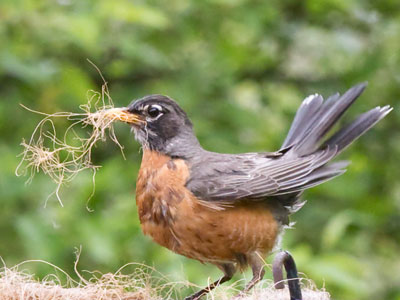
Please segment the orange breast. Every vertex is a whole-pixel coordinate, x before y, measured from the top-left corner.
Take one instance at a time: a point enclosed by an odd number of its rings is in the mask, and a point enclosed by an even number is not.
[[[148,150],[143,153],[142,163],[137,182],[136,195],[136,201],[138,208],[141,225],[144,233],[151,236],[157,243],[177,253],[202,261],[235,261],[238,254],[245,254],[257,251],[263,253],[269,252],[273,247],[279,231],[278,225],[269,209],[268,205],[264,203],[244,204],[237,204],[231,207],[222,207],[215,204],[198,201],[191,192],[184,187],[189,175],[188,165],[182,159],[171,159],[166,156]]]

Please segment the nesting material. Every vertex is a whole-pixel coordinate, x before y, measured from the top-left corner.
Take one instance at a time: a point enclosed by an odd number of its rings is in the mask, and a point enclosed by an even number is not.
[[[60,190],[62,186],[70,182],[75,178],[77,174],[84,170],[90,170],[93,175],[93,193],[94,191],[94,180],[96,172],[100,166],[92,164],[92,149],[98,141],[104,141],[108,137],[119,146],[123,155],[123,147],[119,142],[114,132],[113,123],[117,121],[127,122],[138,121],[133,115],[128,113],[125,108],[115,108],[108,92],[107,85],[104,84],[101,92],[91,91],[88,92],[88,103],[80,106],[82,113],[62,112],[49,114],[32,110],[22,105],[26,109],[30,111],[45,116],[35,128],[29,141],[23,140],[21,144],[24,149],[21,155],[21,160],[16,170],[16,176],[29,175],[27,182],[31,182],[36,173],[42,172],[50,177],[56,185],[54,192],[49,197],[54,194],[62,206],[60,194]],[[62,133],[56,131],[55,119],[64,118],[73,123]],[[89,132],[84,136],[76,130],[79,127],[90,128]]]
[[[263,280],[255,286],[249,293],[238,299],[243,300],[291,300],[287,284],[287,280],[284,280],[285,288],[283,289],[276,289],[272,280]],[[327,300],[331,299],[330,294],[323,289],[317,289],[315,285],[312,281],[308,279],[303,278],[300,280],[303,300]],[[237,287],[238,281],[231,286],[227,286],[223,285],[219,287],[208,296],[210,297],[204,299],[215,300],[232,300],[232,296],[236,295],[241,292]]]
[[[160,283],[164,279],[154,279],[149,272],[149,268],[139,265],[134,268],[134,273],[130,275],[126,275],[122,274],[122,268],[115,273],[109,273],[102,275],[97,272],[90,273],[91,278],[87,280],[78,272],[79,281],[74,280],[70,277],[62,270],[44,261],[34,261],[37,262],[47,264],[55,268],[55,273],[47,276],[40,281],[33,275],[26,271],[20,269],[29,261],[12,268],[3,267],[0,271],[0,300],[23,300],[27,299],[46,300],[108,300],[163,300],[157,294],[161,288],[170,299],[171,297],[172,288],[167,284]]]
[[[135,265],[133,274],[127,275],[122,274],[123,267],[114,274],[110,273],[102,275],[97,272],[92,274],[92,279],[86,280],[78,272],[79,281],[72,280],[65,272],[54,266],[58,274],[62,274],[63,280],[53,273],[40,281],[26,271],[21,271],[21,264],[11,269],[5,267],[0,270],[0,300],[22,300],[26,299],[47,300],[59,300],[63,299],[74,300],[150,300],[173,299],[183,299],[181,291],[187,291],[191,285],[187,283],[168,283],[166,278],[150,268],[140,265]],[[283,290],[276,290],[271,281],[265,280],[260,283],[247,295],[240,298],[242,300],[289,300],[290,298],[287,287]],[[325,291],[316,289],[311,282],[302,280],[302,292],[304,300],[329,300],[331,296]],[[237,283],[230,286],[222,285],[202,299],[225,300],[231,299],[238,292]],[[198,287],[192,287],[194,291]]]

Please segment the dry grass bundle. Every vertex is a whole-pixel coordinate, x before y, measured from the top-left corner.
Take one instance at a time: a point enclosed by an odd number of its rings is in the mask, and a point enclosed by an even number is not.
[[[98,141],[105,141],[108,136],[112,141],[118,145],[123,156],[123,146],[119,143],[114,131],[113,124],[116,121],[129,122],[132,116],[126,112],[126,108],[115,108],[109,93],[106,82],[105,82],[100,93],[92,90],[88,92],[88,103],[80,106],[82,113],[62,112],[51,114],[36,111],[21,105],[26,109],[30,111],[45,116],[35,128],[29,141],[23,140],[21,144],[24,148],[21,154],[22,158],[16,170],[16,176],[30,174],[27,183],[31,182],[35,174],[41,171],[52,179],[56,185],[56,189],[49,197],[55,194],[61,205],[60,188],[74,179],[78,173],[84,170],[90,170],[93,174],[93,191],[91,197],[94,192],[94,180],[96,172],[100,166],[92,165],[92,149]],[[58,118],[65,118],[73,122],[62,135],[56,132],[56,127],[53,121]],[[75,129],[78,126],[84,128],[90,126],[91,130],[89,134],[85,136],[80,136]]]
[[[91,273],[91,279],[86,280],[77,271],[75,265],[75,271],[80,279],[78,283],[62,270],[55,266],[43,261],[28,261],[11,268],[3,267],[0,271],[0,300],[23,300],[27,299],[46,300],[59,300],[63,299],[74,300],[150,300],[173,299],[184,299],[179,291],[193,285],[186,282],[176,283],[168,283],[167,278],[158,273],[154,269],[138,264],[129,264],[121,268],[116,272],[102,275],[97,272]],[[290,300],[288,289],[276,290],[271,281],[265,280],[259,284],[247,295],[240,299],[245,300]],[[44,263],[52,266],[60,274],[68,279],[64,285],[58,275],[52,274],[40,281],[26,271],[21,270],[22,265],[34,262]],[[317,290],[311,281],[302,280],[303,300],[330,300],[329,294],[323,290]],[[221,286],[203,299],[222,300],[228,300],[239,291],[238,286],[240,281],[228,286]],[[123,270],[129,266],[134,266],[134,273],[127,275],[123,275]],[[194,290],[198,288],[193,286]]]
[[[168,283],[162,283],[163,278],[155,279],[150,269],[141,265],[136,266],[133,274],[127,275],[121,274],[126,265],[114,273],[100,274],[96,272],[91,273],[91,278],[88,280],[84,279],[82,275],[78,273],[79,281],[74,280],[62,270],[55,266],[45,261],[26,261],[12,268],[3,267],[0,271],[0,300],[23,300],[27,299],[48,300],[59,300],[63,299],[74,300],[82,299],[83,300],[115,300],[119,299],[124,300],[161,300],[162,298],[156,294],[162,289],[169,299],[173,290]],[[47,264],[55,269],[56,274],[50,274],[40,281],[33,275],[24,270],[20,270],[22,265],[33,262]],[[66,282],[64,285],[59,277],[61,272]]]
[[[287,286],[283,289],[276,289],[272,280],[264,280],[259,283],[246,295],[240,298],[240,300],[291,300],[290,295]],[[328,292],[325,291],[325,289],[318,290],[315,285],[311,280],[305,279],[303,278],[301,281],[301,288],[302,292],[303,300],[329,300],[330,296]],[[239,283],[237,282],[230,286],[221,286],[210,294],[208,298],[205,297],[205,299],[220,300],[232,300],[232,296],[236,295],[241,291],[235,287]]]

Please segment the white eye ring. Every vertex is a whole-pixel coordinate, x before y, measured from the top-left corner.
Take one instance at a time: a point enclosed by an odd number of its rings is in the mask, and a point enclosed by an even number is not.
[[[149,107],[151,108],[155,108],[159,110],[160,111],[162,111],[162,106],[155,104],[154,104]]]

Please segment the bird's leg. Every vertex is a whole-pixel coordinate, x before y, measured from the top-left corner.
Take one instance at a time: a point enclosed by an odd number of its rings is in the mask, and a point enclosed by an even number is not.
[[[197,300],[201,298],[203,296],[208,293],[217,286],[231,279],[233,277],[225,275],[223,277],[218,280],[217,280],[201,290],[192,295],[189,296],[184,299],[186,300]]]
[[[239,299],[244,296],[247,292],[253,288],[255,284],[256,284],[264,277],[265,273],[264,267],[264,263],[259,253],[255,252],[251,254],[246,256],[247,260],[250,265],[252,269],[253,276],[251,280],[239,294],[232,299]]]
[[[245,293],[247,292],[254,287],[255,283],[256,284],[264,277],[265,273],[264,267],[264,263],[261,257],[258,253],[255,252],[250,255],[248,255],[248,261],[252,269],[253,277],[249,283],[246,286],[243,291]]]
[[[208,293],[220,284],[230,280],[233,276],[236,271],[236,268],[234,264],[230,263],[226,263],[224,264],[216,265],[224,272],[224,276],[218,280],[217,280],[201,290],[192,295],[185,298],[184,300],[197,300],[201,298],[203,296]]]
[[[284,289],[282,269],[282,265],[284,266],[287,273],[288,284],[290,296],[291,300],[302,300],[302,295],[296,266],[293,258],[288,251],[282,251],[276,255],[273,264],[273,274],[275,286],[276,289]]]

